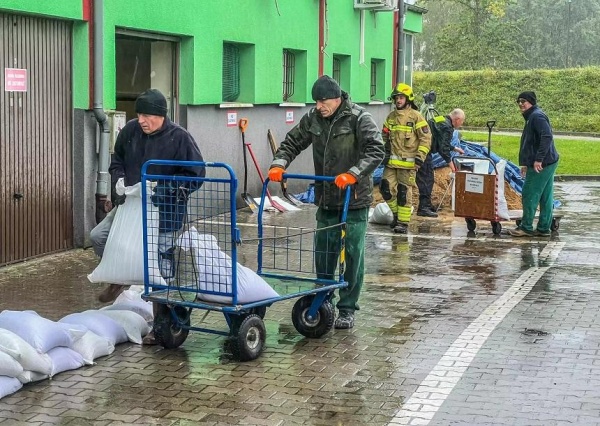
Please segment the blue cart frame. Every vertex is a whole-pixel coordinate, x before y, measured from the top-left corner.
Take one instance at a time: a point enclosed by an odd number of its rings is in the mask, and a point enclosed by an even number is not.
[[[144,261],[144,289],[143,298],[155,304],[154,331],[159,342],[166,348],[174,348],[183,344],[191,330],[231,337],[233,355],[242,361],[255,359],[262,353],[267,333],[263,321],[267,307],[278,301],[299,297],[292,311],[292,321],[297,330],[307,337],[317,338],[330,331],[333,325],[334,311],[331,301],[334,290],[349,285],[344,279],[346,219],[351,189],[346,189],[344,207],[340,215],[339,234],[339,260],[337,277],[310,276],[311,268],[314,274],[314,257],[307,270],[287,268],[292,263],[298,265],[294,252],[305,258],[310,251],[303,242],[310,241],[306,230],[279,232],[286,227],[265,226],[265,203],[268,179],[263,184],[258,221],[258,238],[257,273],[279,292],[279,296],[248,303],[239,303],[238,280],[238,249],[251,239],[243,240],[237,224],[237,179],[232,168],[225,163],[151,160],[143,164],[141,177],[142,185]],[[205,264],[196,258],[186,263],[180,246],[187,244],[192,234],[204,243],[210,239],[226,249],[218,253],[203,251]],[[191,314],[194,309],[223,312],[229,331],[191,325]],[[155,173],[165,166],[188,167],[203,167],[206,171],[206,177],[193,177]],[[335,178],[308,175],[284,174],[284,178],[331,182]],[[164,217],[177,217],[178,222],[165,233]],[[207,273],[214,264],[220,261],[228,269],[220,269],[218,276]],[[161,250],[160,240],[168,233],[172,247],[167,250]],[[284,246],[284,262],[279,264],[282,241]],[[208,276],[214,276],[217,283],[209,282]],[[216,253],[214,258],[207,258],[207,253]],[[193,234],[197,227],[205,232]],[[315,234],[321,230],[311,230]]]

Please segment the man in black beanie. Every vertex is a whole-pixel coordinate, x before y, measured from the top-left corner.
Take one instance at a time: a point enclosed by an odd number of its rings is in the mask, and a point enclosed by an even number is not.
[[[109,171],[111,175],[113,210],[90,233],[91,242],[96,254],[102,257],[117,208],[125,201],[125,195],[117,195],[115,188],[132,186],[141,181],[141,168],[146,161],[153,160],[204,161],[198,146],[188,131],[170,120],[167,116],[168,108],[165,96],[158,89],[149,89],[139,95],[135,103],[137,118],[129,121],[118,134]],[[158,248],[161,273],[165,279],[173,277],[173,248],[176,234],[182,226],[187,204],[179,202],[179,197],[197,189],[198,185],[191,183],[185,188],[171,188],[169,180],[157,181],[152,200],[159,210]],[[147,168],[147,173],[170,176],[176,175],[195,177],[205,177],[205,169],[201,167],[153,166]],[[108,286],[98,297],[101,302],[106,303],[114,301],[128,286],[115,283]],[[145,344],[155,344],[154,335],[152,331],[144,340]]]
[[[282,182],[284,171],[300,152],[312,145],[314,169],[316,175],[336,177],[332,182],[315,181],[315,203],[318,207],[316,215],[318,229],[327,228],[323,231],[317,231],[315,239],[315,264],[318,278],[334,281],[340,250],[340,214],[344,204],[344,189],[349,185],[354,185],[347,215],[346,252],[346,267],[343,278],[348,282],[348,287],[339,289],[338,316],[335,322],[336,329],[348,329],[354,327],[354,312],[359,309],[358,301],[364,278],[365,239],[368,213],[372,200],[372,174],[384,158],[384,149],[381,133],[371,115],[360,106],[353,103],[334,79],[325,75],[318,78],[312,87],[312,96],[316,104],[286,136],[275,155],[269,170],[270,181]]]
[[[525,179],[522,191],[522,197],[523,213],[520,225],[516,229],[508,231],[512,236],[521,237],[540,236],[545,237],[551,235],[551,226],[553,218],[553,187],[554,175],[558,164],[559,156],[554,143],[550,122],[546,114],[537,105],[537,98],[534,91],[526,91],[519,94],[516,101],[525,121],[525,126],[522,133],[519,154],[519,164],[521,168],[521,174]],[[536,230],[532,227],[538,205],[540,210]]]

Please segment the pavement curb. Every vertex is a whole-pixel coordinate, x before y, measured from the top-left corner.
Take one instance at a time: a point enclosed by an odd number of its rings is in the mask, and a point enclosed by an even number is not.
[[[600,175],[556,175],[554,179],[554,180],[558,182],[575,181],[600,181]]]

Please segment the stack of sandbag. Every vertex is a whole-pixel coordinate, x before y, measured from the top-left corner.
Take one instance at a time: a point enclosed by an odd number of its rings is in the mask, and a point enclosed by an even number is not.
[[[61,372],[76,369],[86,365],[92,365],[97,358],[111,354],[117,344],[129,341],[141,345],[143,337],[150,331],[153,319],[151,303],[142,301],[140,289],[132,289],[121,294],[114,304],[99,310],[92,310],[68,315],[56,322],[43,318],[33,311],[15,311],[5,310],[0,313],[0,398],[18,391],[24,384],[49,378]]]

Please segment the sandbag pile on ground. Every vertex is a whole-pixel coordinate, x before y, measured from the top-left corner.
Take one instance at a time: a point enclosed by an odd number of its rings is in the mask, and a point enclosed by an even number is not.
[[[76,369],[86,365],[92,365],[97,358],[111,354],[117,344],[129,341],[140,345],[143,337],[150,331],[153,319],[151,303],[143,301],[140,296],[142,291],[132,289],[121,294],[114,304],[98,310],[92,310],[68,315],[56,322],[45,318],[32,311],[17,311],[5,310],[0,313],[0,399],[21,389],[24,384],[50,378],[61,372]]]

